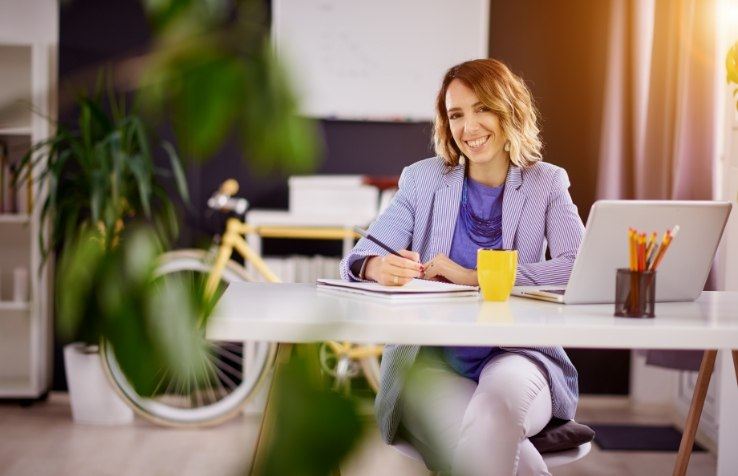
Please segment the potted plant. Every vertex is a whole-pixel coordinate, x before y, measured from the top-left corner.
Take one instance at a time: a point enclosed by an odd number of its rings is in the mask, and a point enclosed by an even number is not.
[[[33,147],[23,160],[22,168],[33,171],[47,193],[41,204],[41,222],[50,224],[48,240],[43,232],[39,236],[41,251],[45,261],[54,250],[60,254],[60,260],[56,275],[56,299],[59,327],[63,338],[76,340],[64,348],[66,373],[74,419],[87,422],[112,423],[130,421],[133,415],[107,384],[97,351],[99,339],[110,329],[111,305],[100,297],[106,286],[118,286],[118,291],[145,290],[147,286],[136,288],[133,284],[151,279],[144,269],[130,270],[130,258],[125,262],[125,250],[117,250],[127,222],[135,219],[148,221],[160,241],[169,240],[177,234],[177,221],[174,206],[161,184],[164,179],[174,179],[181,199],[188,201],[187,187],[180,161],[173,147],[167,143],[161,144],[167,158],[167,166],[155,165],[149,134],[141,118],[125,111],[125,102],[110,95],[105,105],[99,93],[81,96],[78,101],[79,119],[75,128],[58,125],[55,135]],[[135,303],[145,298],[134,295],[125,297]],[[118,267],[118,276],[113,276],[104,270]]]

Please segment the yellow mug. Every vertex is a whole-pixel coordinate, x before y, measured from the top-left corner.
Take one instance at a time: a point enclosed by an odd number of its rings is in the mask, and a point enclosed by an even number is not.
[[[515,282],[518,258],[517,250],[495,250],[482,248],[477,251],[477,272],[479,284],[484,300],[489,301],[506,301],[509,297],[513,286]]]

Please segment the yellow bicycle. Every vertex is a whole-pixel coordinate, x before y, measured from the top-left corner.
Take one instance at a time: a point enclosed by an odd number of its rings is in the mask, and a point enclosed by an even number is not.
[[[120,369],[110,346],[102,345],[101,354],[106,373],[120,395],[136,412],[150,421],[169,426],[203,426],[217,424],[238,414],[266,379],[274,365],[277,343],[255,341],[239,342],[207,341],[207,378],[198,380],[173,381],[164,369],[156,392],[150,397],[143,397],[136,392]],[[246,267],[230,258],[236,251],[264,281],[275,283],[281,282],[278,276],[270,270],[259,254],[255,253],[245,238],[248,234],[257,233],[263,237],[282,237],[316,239],[343,239],[354,231],[341,228],[313,227],[252,227],[238,217],[227,218],[224,234],[215,237],[209,250],[188,249],[169,252],[162,255],[158,268],[159,276],[182,275],[204,294],[205,301],[215,302],[229,284],[236,281],[257,281]],[[382,352],[382,345],[357,345],[346,342],[325,342],[320,350],[321,369],[335,379],[335,387],[348,391],[352,378],[362,373],[373,391],[377,391],[379,383],[379,362]],[[238,183],[231,179],[224,182],[208,201],[208,208],[222,212],[233,212],[237,216],[244,216],[248,206],[247,199],[234,197],[238,190]]]

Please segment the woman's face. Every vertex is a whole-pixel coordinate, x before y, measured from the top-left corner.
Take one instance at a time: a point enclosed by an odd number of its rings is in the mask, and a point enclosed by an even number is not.
[[[496,159],[507,159],[507,153],[503,150],[507,139],[501,128],[498,118],[488,107],[481,103],[475,92],[458,79],[454,79],[449,85],[446,94],[446,107],[451,133],[456,144],[463,154],[471,163],[480,165],[492,162]]]

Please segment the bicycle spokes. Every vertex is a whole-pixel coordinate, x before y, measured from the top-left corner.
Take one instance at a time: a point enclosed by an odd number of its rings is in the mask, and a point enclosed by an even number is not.
[[[210,342],[201,359],[197,359],[198,367],[191,372],[175,375],[169,370],[163,370],[152,397],[171,405],[181,408],[197,408],[213,404],[225,398],[241,385],[245,377],[244,348],[245,344],[237,342],[224,342]]]

